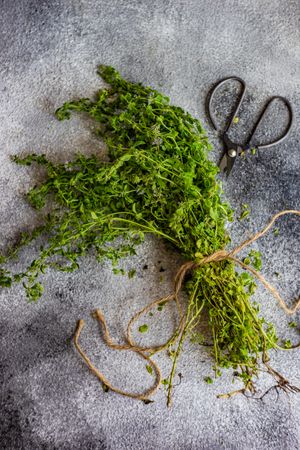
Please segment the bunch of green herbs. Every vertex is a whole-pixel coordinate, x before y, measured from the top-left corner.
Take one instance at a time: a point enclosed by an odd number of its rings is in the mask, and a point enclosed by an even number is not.
[[[69,119],[73,112],[84,113],[94,120],[97,136],[106,143],[109,160],[104,162],[97,156],[87,157],[79,153],[73,161],[62,164],[55,164],[42,155],[31,154],[23,158],[17,156],[13,158],[16,163],[28,165],[36,163],[45,167],[47,174],[45,181],[28,192],[27,197],[33,208],[42,209],[50,198],[53,206],[50,213],[45,213],[44,224],[29,234],[23,233],[18,244],[2,257],[3,266],[0,272],[0,284],[7,288],[14,282],[22,282],[29,300],[36,301],[43,293],[42,276],[49,267],[64,271],[75,271],[87,253],[92,251],[98,261],[111,260],[115,272],[119,271],[118,264],[121,258],[135,254],[136,247],[148,233],[166,240],[188,260],[197,260],[225,247],[230,240],[225,229],[226,222],[232,220],[233,212],[221,198],[222,192],[216,178],[219,169],[208,158],[208,152],[211,148],[204,130],[199,121],[181,108],[170,104],[169,99],[152,88],[124,80],[116,70],[107,66],[99,66],[99,74],[108,86],[100,90],[94,100],[84,98],[66,103],[55,112],[59,120]],[[207,264],[196,269],[185,286],[189,296],[184,337],[192,332],[197,334],[203,311],[207,311],[212,338],[215,376],[219,376],[222,368],[232,368],[250,389],[254,378],[257,374],[261,360],[266,361],[268,349],[277,347],[277,338],[273,326],[260,317],[258,306],[249,300],[255,289],[255,284],[248,272],[238,273],[232,261],[224,261]],[[34,261],[22,273],[10,273],[4,265],[9,259],[17,256],[19,249],[40,236],[44,236],[44,245]],[[261,264],[256,254],[252,262],[250,254],[248,263]],[[173,355],[178,356],[181,344]]]

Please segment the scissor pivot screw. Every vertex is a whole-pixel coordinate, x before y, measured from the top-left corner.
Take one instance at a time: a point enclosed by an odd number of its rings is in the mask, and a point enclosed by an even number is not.
[[[237,151],[234,149],[229,149],[228,151],[228,155],[231,157],[236,157],[237,155]]]

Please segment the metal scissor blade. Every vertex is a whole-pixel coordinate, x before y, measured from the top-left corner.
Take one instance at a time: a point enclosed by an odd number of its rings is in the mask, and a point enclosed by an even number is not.
[[[228,177],[232,169],[234,162],[235,158],[233,157],[228,156],[228,155],[229,154],[225,153],[222,158],[219,164],[219,167],[220,171],[226,173],[227,178]]]
[[[225,172],[227,169],[227,154],[225,153],[220,161],[219,166],[219,168],[221,172]]]

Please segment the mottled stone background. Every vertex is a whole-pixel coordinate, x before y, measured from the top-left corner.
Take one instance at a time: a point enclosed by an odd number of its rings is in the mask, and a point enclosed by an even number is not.
[[[216,148],[210,156],[217,160],[222,149],[205,120],[204,101],[207,90],[219,78],[234,74],[244,78],[248,86],[248,95],[236,130],[243,138],[268,95],[285,95],[294,104],[295,124],[287,142],[237,164],[231,177],[224,181],[225,195],[240,214],[241,203],[249,203],[252,213],[249,220],[230,225],[234,244],[263,226],[272,214],[284,208],[300,208],[299,152],[300,84],[300,0],[172,0],[75,0],[71,2],[60,0],[0,0],[0,173],[1,189],[0,242],[3,249],[17,238],[20,231],[30,229],[40,222],[39,215],[26,204],[23,193],[43,175],[34,168],[19,168],[10,161],[10,154],[33,151],[45,153],[53,160],[66,161],[79,150],[85,153],[100,153],[101,148],[91,133],[87,121],[80,117],[60,124],[52,113],[65,100],[79,96],[91,96],[102,84],[95,74],[98,63],[112,64],[130,79],[148,84],[168,94],[173,102],[185,108],[204,121]],[[233,389],[229,373],[212,385],[205,384],[203,377],[211,374],[212,361],[206,349],[187,342],[177,370],[183,374],[182,383],[175,388],[173,409],[166,409],[164,389],[160,389],[150,406],[105,392],[75,353],[71,340],[77,318],[84,318],[88,322],[81,341],[102,370],[119,386],[137,390],[152,382],[143,362],[134,355],[109,351],[102,342],[97,326],[90,317],[90,310],[100,306],[107,315],[112,334],[121,341],[125,326],[131,314],[152,299],[170,290],[173,277],[180,263],[179,256],[158,241],[149,238],[139,250],[138,256],[126,262],[127,268],[137,268],[137,276],[132,280],[112,275],[109,265],[98,266],[92,258],[86,259],[77,274],[48,273],[45,277],[45,296],[36,304],[28,304],[21,286],[1,290],[0,311],[0,371],[1,387],[0,410],[0,449],[110,449],[114,450],[171,449],[268,449],[300,449],[300,396],[270,395],[263,402],[239,397],[226,401],[217,399],[215,394]],[[264,253],[264,273],[284,294],[290,303],[299,291],[299,221],[290,218],[279,221],[280,235],[276,238],[271,234],[254,245]],[[275,321],[280,336],[286,336],[288,319],[269,295],[260,286],[255,297],[267,319]],[[299,351],[273,353],[273,365],[294,383],[300,385]],[[143,341],[162,342],[172,328],[175,315],[166,311],[146,320],[152,330]],[[282,125],[275,110],[270,114],[263,138]],[[171,362],[164,354],[156,357],[166,377]],[[21,253],[20,267],[33,256],[38,244]],[[261,390],[270,385],[271,380],[263,376],[260,382]],[[223,112],[230,95],[220,96]],[[289,330],[290,339],[297,340],[297,332]],[[298,313],[295,319],[300,326]]]

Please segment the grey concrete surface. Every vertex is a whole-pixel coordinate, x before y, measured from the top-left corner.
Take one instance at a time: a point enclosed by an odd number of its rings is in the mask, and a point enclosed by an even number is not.
[[[230,225],[234,244],[263,226],[272,214],[284,208],[300,208],[300,130],[300,0],[172,0],[76,0],[72,2],[60,0],[1,0],[0,5],[0,174],[1,188],[0,241],[2,250],[15,240],[20,231],[33,228],[39,221],[39,215],[29,208],[24,199],[24,193],[43,176],[34,169],[16,167],[9,159],[11,154],[33,151],[45,153],[54,160],[66,161],[78,150],[87,153],[103,151],[82,117],[63,123],[56,122],[52,112],[64,101],[77,96],[90,96],[102,85],[95,73],[98,63],[111,64],[130,79],[148,84],[168,94],[174,103],[184,107],[203,121],[215,146],[211,157],[217,160],[222,148],[205,120],[204,99],[208,88],[219,78],[234,74],[244,78],[248,85],[248,97],[241,114],[240,132],[242,137],[267,96],[277,94],[288,97],[295,108],[295,125],[287,142],[244,161],[239,161],[231,177],[223,183],[225,195],[239,215],[241,203],[249,203],[252,213],[249,220]],[[99,267],[92,258],[86,258],[77,274],[48,273],[45,277],[46,292],[38,304],[28,304],[20,287],[1,290],[0,309],[0,449],[61,449],[146,450],[155,449],[214,450],[225,449],[294,450],[300,448],[300,396],[270,395],[262,402],[238,396],[227,401],[217,399],[215,394],[232,390],[231,376],[227,374],[212,385],[205,384],[203,377],[211,374],[212,360],[205,349],[187,342],[177,370],[183,374],[182,383],[175,388],[173,409],[167,409],[164,389],[160,389],[151,405],[146,405],[104,391],[75,353],[71,340],[77,318],[84,318],[87,324],[82,336],[82,344],[105,373],[119,386],[138,390],[151,381],[142,362],[132,354],[120,354],[107,349],[101,340],[97,326],[90,317],[90,311],[99,306],[105,312],[113,335],[121,342],[125,326],[131,314],[152,299],[171,290],[173,276],[180,263],[179,255],[166,248],[163,243],[149,238],[139,250],[138,256],[127,261],[125,266],[137,268],[137,277],[131,280],[113,275],[108,264]],[[284,294],[290,304],[299,291],[299,220],[291,218],[279,221],[280,235],[275,239],[272,233],[254,245],[264,253],[264,273]],[[280,336],[285,337],[289,320],[261,286],[255,295],[267,319],[275,321]],[[299,351],[272,353],[273,365],[295,384],[300,385]],[[172,328],[175,314],[165,312],[148,319],[151,331],[143,341],[161,342]],[[164,355],[156,357],[167,377],[171,361]],[[35,254],[33,246],[21,254],[20,267]],[[267,128],[276,131],[276,115],[273,111]],[[259,384],[262,391],[271,381],[263,374]],[[160,265],[168,267],[161,282]],[[289,336],[296,341],[298,331],[289,330]],[[300,326],[299,314],[294,318]]]

